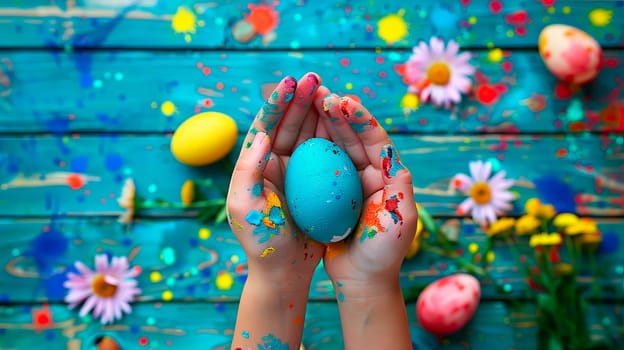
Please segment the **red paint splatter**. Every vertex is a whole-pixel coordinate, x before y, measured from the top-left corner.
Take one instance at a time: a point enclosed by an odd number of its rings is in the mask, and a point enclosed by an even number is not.
[[[32,314],[33,322],[36,329],[40,329],[48,327],[52,325],[53,323],[52,315],[48,305],[43,305],[42,308],[37,310],[33,309]]]
[[[402,215],[399,211],[398,208],[400,201],[401,198],[402,200],[402,193],[399,193],[398,196],[394,196],[387,200],[385,204],[385,209],[390,213],[394,220],[395,224],[398,223],[403,223],[403,219]]]
[[[556,1],[557,0],[542,0],[542,4],[547,7],[549,7],[554,6],[554,5]]]
[[[526,10],[520,10],[516,11],[506,15],[505,18],[506,23],[517,26],[523,26],[530,23],[530,19]]]
[[[489,106],[493,104],[498,101],[499,95],[495,88],[490,85],[484,84],[486,85],[481,85],[476,87],[475,92],[477,100],[484,105]]]
[[[257,5],[249,4],[249,10],[251,11],[245,18],[252,26],[255,32],[262,35],[272,32],[276,28],[279,21],[279,17],[277,12],[271,6],[267,5]]]
[[[81,188],[85,185],[85,181],[82,175],[74,173],[67,176],[67,183],[70,188],[74,190],[77,190]]]
[[[139,338],[139,344],[142,346],[146,346],[148,342],[148,339],[144,336],[143,336]]]
[[[570,85],[564,82],[560,82],[556,85],[554,93],[557,98],[562,99],[569,99],[574,93],[575,92]]]

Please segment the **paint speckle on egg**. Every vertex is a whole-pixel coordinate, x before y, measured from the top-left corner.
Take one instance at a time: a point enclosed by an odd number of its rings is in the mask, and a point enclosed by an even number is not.
[[[552,74],[561,80],[570,83],[581,84],[586,83],[594,79],[598,74],[601,67],[603,54],[602,49],[595,39],[583,31],[571,26],[560,24],[553,24],[545,27],[539,35],[538,44],[539,53],[546,66]]]
[[[347,153],[334,143],[328,140],[320,138],[313,138],[304,142],[295,149],[286,168],[285,183],[285,196],[291,216],[297,225],[302,231],[313,239],[323,243],[336,242],[346,238],[354,230],[358,222],[361,211],[363,198],[361,182],[355,166]]]
[[[421,326],[426,330],[435,335],[446,335],[454,333],[464,327],[470,320],[473,316],[478,306],[481,292],[479,281],[471,275],[460,273],[441,278],[428,285],[420,294],[416,304],[416,310],[418,319]]]

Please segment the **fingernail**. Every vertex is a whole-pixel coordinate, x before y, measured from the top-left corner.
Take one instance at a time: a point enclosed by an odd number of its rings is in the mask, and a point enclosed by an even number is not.
[[[308,73],[307,78],[307,79],[311,81],[316,85],[318,85],[320,81],[319,77],[314,73]]]
[[[385,177],[390,178],[396,176],[397,172],[401,170],[405,169],[405,167],[401,162],[398,154],[395,149],[393,145],[387,143],[381,150],[380,156],[382,159],[382,170]]]

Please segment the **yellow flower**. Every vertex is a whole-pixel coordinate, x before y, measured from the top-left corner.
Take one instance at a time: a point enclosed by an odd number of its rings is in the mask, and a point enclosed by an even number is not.
[[[514,218],[510,218],[506,217],[507,218],[502,218],[496,221],[491,225],[487,231],[487,235],[490,237],[510,232],[514,226],[516,222]]]
[[[579,219],[577,215],[570,213],[562,213],[560,214],[559,214],[555,217],[553,222],[555,226],[559,229],[565,229],[565,228],[574,224],[578,223]]]
[[[193,181],[189,179],[188,178],[183,184],[180,191],[181,200],[184,206],[189,206],[193,201],[195,197],[195,185]]]
[[[420,216],[419,215],[417,222],[417,226],[415,235],[410,245],[406,254],[406,259],[410,259],[415,256],[418,252],[420,247],[420,241],[422,233],[424,226]]]
[[[585,235],[588,234],[595,234],[598,230],[596,223],[592,219],[586,218],[582,218],[576,223],[566,227],[564,231],[567,235],[575,236],[581,234]]]
[[[535,233],[539,228],[542,222],[533,215],[524,215],[517,220],[515,224],[516,234],[521,235],[525,235]]]
[[[549,220],[555,216],[556,212],[554,206],[549,204],[543,205],[538,198],[530,198],[525,204],[525,212],[528,214],[540,219]]]
[[[118,205],[122,208],[126,209],[126,212],[119,217],[118,221],[124,223],[131,223],[134,217],[135,211],[135,204],[136,188],[133,179],[129,178],[124,183],[120,197],[117,199]]]
[[[531,247],[542,246],[551,246],[561,244],[562,239],[559,233],[540,233],[531,236],[529,243]]]

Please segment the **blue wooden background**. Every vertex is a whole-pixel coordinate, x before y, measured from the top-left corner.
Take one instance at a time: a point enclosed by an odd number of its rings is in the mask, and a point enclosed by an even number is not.
[[[89,0],[0,0],[0,266],[0,349],[92,349],[98,336],[112,335],[124,349],[143,348],[166,349],[228,349],[234,325],[237,303],[246,275],[246,258],[226,224],[200,223],[192,210],[143,211],[131,227],[116,222],[122,211],[116,201],[125,178],[133,178],[141,197],[178,201],[181,185],[188,179],[213,179],[217,185],[226,187],[237,149],[225,160],[209,167],[191,168],[175,162],[169,150],[170,134],[183,120],[198,112],[212,110],[227,113],[237,121],[242,136],[269,90],[285,75],[299,76],[308,71],[318,72],[332,91],[358,96],[390,133],[413,175],[417,199],[439,222],[458,224],[462,242],[484,244],[486,235],[467,217],[457,217],[455,210],[464,197],[448,188],[449,179],[457,172],[467,172],[469,160],[490,160],[518,181],[518,199],[513,214],[521,214],[524,201],[534,196],[595,218],[602,233],[615,237],[614,252],[601,257],[609,285],[615,288],[615,296],[595,301],[589,317],[594,338],[603,337],[606,322],[622,327],[623,248],[616,243],[624,238],[623,94],[624,82],[624,1],[495,0],[387,1],[316,1],[286,0],[263,3],[280,18],[274,31],[245,41],[233,33],[237,23],[262,3],[241,1]],[[536,331],[533,299],[522,299],[525,308],[511,308],[509,298],[520,297],[523,281],[506,246],[497,246],[492,274],[519,293],[503,297],[486,284],[480,306],[472,322],[456,335],[436,339],[418,327],[413,300],[407,302],[415,349],[534,349]],[[473,52],[479,85],[498,92],[490,102],[474,93],[452,111],[404,104],[405,87],[396,68],[410,56],[412,46],[435,35],[458,41],[464,50]],[[113,325],[103,326],[90,317],[82,318],[63,303],[65,275],[75,260],[91,263],[98,252],[129,256],[143,270],[138,282],[143,291],[131,314]],[[604,47],[604,67],[596,80],[575,93],[568,90],[546,70],[537,52],[537,37],[543,26],[554,23],[572,24],[593,36]],[[307,349],[342,349],[342,337],[331,283],[320,266],[314,278],[303,341]],[[458,270],[453,262],[423,252],[403,265],[402,282],[406,290]],[[408,29],[406,35],[387,41],[378,31],[388,17]],[[41,328],[33,316],[44,311],[52,320]],[[225,276],[234,280],[232,286],[216,283]]]

